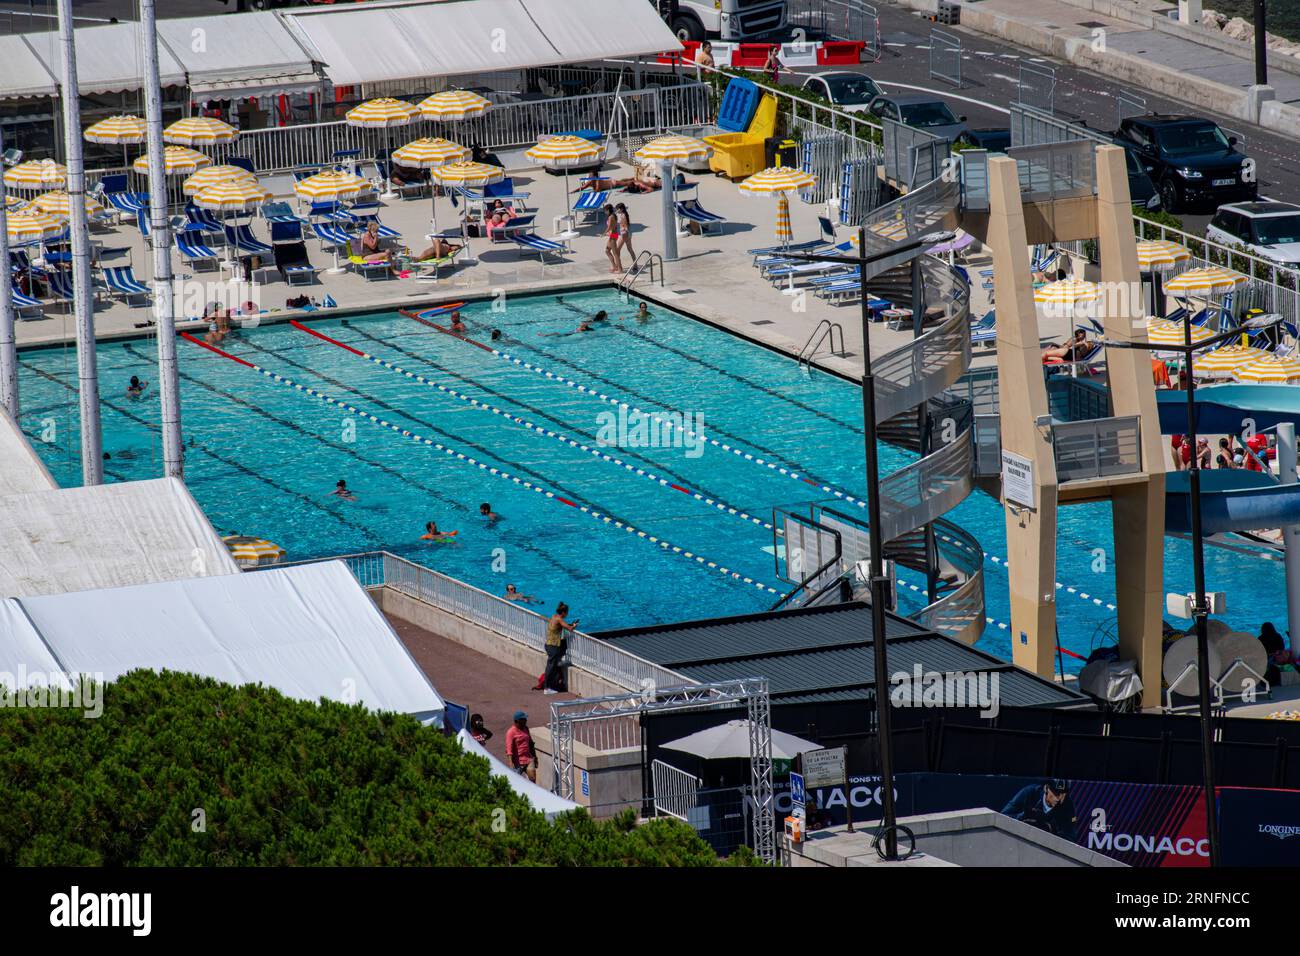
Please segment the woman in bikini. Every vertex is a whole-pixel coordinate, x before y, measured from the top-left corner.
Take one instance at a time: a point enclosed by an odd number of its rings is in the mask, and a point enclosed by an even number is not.
[[[635,263],[636,255],[631,243],[630,226],[630,217],[625,203],[615,204],[615,214],[619,229],[619,243]]]
[[[387,263],[395,276],[397,272],[391,261],[392,254],[391,250],[384,250],[380,249],[379,227],[377,222],[371,221],[361,237],[361,257],[368,263]]]
[[[606,216],[607,236],[607,243],[605,249],[606,254],[611,266],[610,270],[611,274],[621,274],[623,270],[620,253],[620,234],[619,221],[613,206],[608,204],[603,209]]]

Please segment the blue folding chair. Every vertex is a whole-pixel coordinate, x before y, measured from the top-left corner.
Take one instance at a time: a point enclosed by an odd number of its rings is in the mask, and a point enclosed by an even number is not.
[[[37,318],[43,318],[42,303],[38,300],[16,289],[12,289],[12,300],[16,316],[22,318],[24,312],[35,312]]]
[[[710,227],[715,227],[720,235],[722,224],[727,221],[725,217],[705,210],[696,198],[674,202],[674,208],[678,216],[688,221],[699,224],[701,234],[707,233]]]
[[[217,219],[212,210],[202,209],[190,203],[185,207],[185,214],[189,224],[205,232],[222,233],[224,229],[223,223]]]
[[[544,265],[546,255],[553,255],[560,260],[568,251],[561,243],[539,236],[534,233],[523,233],[521,234],[513,234],[509,237],[516,245],[521,256],[526,252],[533,252],[538,254],[540,260]]]
[[[582,193],[574,203],[572,208],[575,216],[575,221],[589,222],[593,220],[598,220],[601,212],[608,201],[610,193],[605,191],[597,192],[586,191]]]
[[[271,220],[270,237],[272,245],[283,242],[300,242],[303,238],[301,221],[296,218],[285,220],[277,218]]]
[[[247,224],[241,224],[234,226],[226,225],[224,229],[227,244],[239,252],[250,255],[266,255],[273,251],[271,246],[257,239],[251,232],[251,227]]]
[[[182,232],[175,234],[175,245],[184,263],[196,269],[205,264],[211,264],[214,269],[218,266],[218,258],[217,253],[197,238],[197,233]]]
[[[134,276],[132,267],[128,265],[121,267],[111,267],[103,270],[103,278],[108,288],[109,296],[121,296],[130,306],[132,299],[143,298],[147,300],[150,293],[149,288],[143,284]]]

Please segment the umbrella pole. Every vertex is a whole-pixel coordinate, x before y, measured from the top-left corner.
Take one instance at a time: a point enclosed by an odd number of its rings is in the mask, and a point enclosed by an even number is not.
[[[391,181],[391,168],[392,164],[391,141],[391,131],[386,125],[385,130],[386,171],[385,178],[385,190],[381,198],[390,199],[396,198],[397,194],[392,190]]]

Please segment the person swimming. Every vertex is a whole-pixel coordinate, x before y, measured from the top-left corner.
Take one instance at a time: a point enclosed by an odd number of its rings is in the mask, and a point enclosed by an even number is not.
[[[604,310],[600,310],[592,317],[591,321],[604,321],[608,320],[608,313]]]
[[[345,480],[341,479],[336,483],[335,489],[329,494],[351,502],[357,500],[356,496],[352,491],[348,489]]]
[[[498,341],[502,338],[502,334],[501,330],[497,329],[493,329],[490,334],[491,341]]]
[[[148,386],[149,382],[141,380],[138,376],[133,375],[127,388],[126,393],[130,398],[136,399],[140,398]]]
[[[636,313],[631,317],[641,323],[647,322],[650,318],[650,313],[646,302],[642,301]],[[625,318],[627,317],[620,317],[620,321]]]
[[[540,601],[532,596],[523,594],[517,590],[515,584],[507,584],[504,596],[505,600],[521,603],[540,603]]]
[[[421,536],[420,540],[427,540],[435,542],[444,542],[449,541],[455,537],[457,533],[456,531],[445,532],[439,531],[435,521],[428,521],[425,526],[425,533]]]
[[[593,329],[589,319],[581,321],[576,329],[569,331],[541,333],[542,335],[555,337],[560,336],[566,336],[574,334],[592,331]]]
[[[450,314],[450,331],[457,333],[464,333],[467,329],[458,309]]]
[[[500,519],[500,515],[491,510],[490,503],[485,502],[479,505],[479,514],[487,519],[488,526],[490,526]]]

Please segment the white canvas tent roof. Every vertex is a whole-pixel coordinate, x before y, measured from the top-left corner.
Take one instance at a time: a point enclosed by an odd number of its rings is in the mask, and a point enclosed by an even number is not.
[[[604,0],[576,5],[572,0],[403,0],[281,12],[282,18],[324,65],[326,74],[336,86],[570,64],[578,62],[653,54],[681,46],[647,0]]]
[[[140,88],[144,69],[139,23],[127,22],[76,27],[75,33],[78,86],[82,94],[116,92]],[[54,95],[62,84],[62,51],[57,31],[0,37],[0,62],[21,42],[44,64],[40,75],[49,78],[51,87],[28,95]],[[185,68],[168,46],[159,44],[159,78],[163,86],[185,84]],[[13,97],[25,94],[11,91],[6,83],[2,96]]]
[[[514,791],[527,799],[534,809],[551,817],[579,808],[578,804],[569,801],[534,783],[507,767],[505,763],[494,756],[471,736],[466,729],[462,729],[456,737],[466,752],[487,759],[493,776],[503,777]]]
[[[56,489],[58,485],[24,435],[19,426],[4,408],[0,407],[0,496]]]
[[[101,674],[108,682],[133,669],[174,670],[202,675],[236,685],[259,682],[296,699],[314,701],[324,698],[362,704],[374,710],[411,714],[426,722],[440,722],[444,707],[440,697],[381,613],[342,562],[336,561],[229,575],[11,600],[8,604],[26,616],[51,655],[69,672]],[[0,655],[10,647],[32,656],[31,639],[15,630],[8,639],[0,638]]]
[[[21,681],[21,675],[42,674],[48,678],[55,677],[62,678],[65,669],[46,645],[20,605],[13,600],[0,602],[0,671],[12,678],[16,687]],[[58,687],[68,686],[67,679],[55,679]]]
[[[238,574],[238,566],[182,482],[173,478],[53,490],[40,490],[0,497],[0,597],[39,595],[117,587],[201,576]],[[5,462],[0,473],[10,473],[11,463]]]

